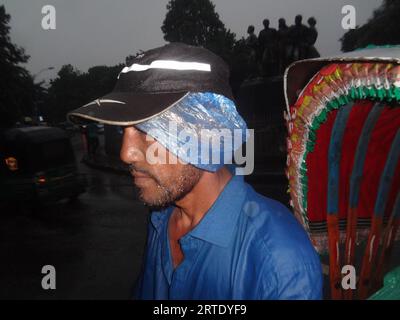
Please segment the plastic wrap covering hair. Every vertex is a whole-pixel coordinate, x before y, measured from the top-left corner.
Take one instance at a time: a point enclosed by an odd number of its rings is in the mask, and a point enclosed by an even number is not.
[[[214,172],[220,168],[223,164],[232,164],[233,152],[237,150],[248,138],[247,128],[246,124],[237,111],[234,102],[224,96],[207,92],[205,93],[189,93],[171,107],[159,115],[149,120],[136,125],[136,127],[155,139],[163,146],[185,163],[189,163],[201,169]]]

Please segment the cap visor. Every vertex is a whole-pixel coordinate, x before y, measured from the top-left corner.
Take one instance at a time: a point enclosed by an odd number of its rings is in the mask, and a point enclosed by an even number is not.
[[[94,121],[111,125],[133,125],[150,119],[165,111],[183,98],[188,92],[170,93],[160,93],[156,94],[136,93],[113,92],[72,111],[67,114],[67,119],[76,124],[83,124]]]

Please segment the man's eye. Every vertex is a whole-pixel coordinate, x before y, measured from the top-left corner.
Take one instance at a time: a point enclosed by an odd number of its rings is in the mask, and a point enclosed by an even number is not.
[[[123,130],[125,129],[121,126],[118,126],[117,129],[118,134],[123,135]]]

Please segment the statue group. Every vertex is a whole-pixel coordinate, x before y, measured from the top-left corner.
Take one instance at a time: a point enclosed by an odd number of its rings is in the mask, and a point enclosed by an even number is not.
[[[318,36],[318,32],[316,28],[316,20],[313,16],[308,19],[308,26],[303,24],[301,15],[295,16],[295,22],[293,26],[288,27],[284,18],[279,19],[278,29],[271,28],[269,19],[263,19],[263,24],[264,28],[260,31],[257,38],[254,26],[250,25],[247,30],[248,36],[246,39],[246,45],[248,49],[248,57],[250,70],[250,76],[260,75],[264,77],[270,76],[274,76],[282,74],[287,66],[292,62],[303,59],[319,57],[320,55],[315,47],[315,43]]]

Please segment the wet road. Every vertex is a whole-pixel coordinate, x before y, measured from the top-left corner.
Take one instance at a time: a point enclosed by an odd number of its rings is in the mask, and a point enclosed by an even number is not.
[[[34,214],[27,212],[1,212],[0,235],[0,299],[126,299],[130,297],[132,287],[139,271],[144,245],[148,211],[140,202],[136,200],[130,177],[113,173],[92,169],[83,164],[79,164],[80,171],[86,173],[89,184],[87,192],[81,195],[78,201],[71,203],[65,201],[49,206]],[[44,265],[53,265],[56,270],[56,290],[42,290],[41,282],[44,275],[41,271]],[[79,140],[73,139],[74,145],[80,160],[81,150]]]

